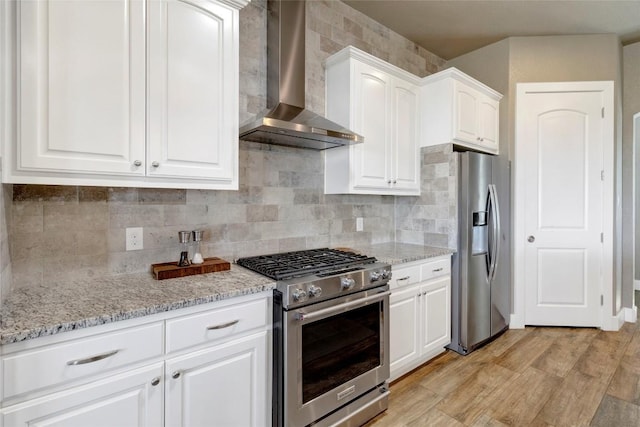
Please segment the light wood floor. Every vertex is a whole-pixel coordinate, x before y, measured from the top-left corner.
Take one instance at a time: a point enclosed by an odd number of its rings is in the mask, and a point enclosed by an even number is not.
[[[640,323],[625,323],[619,332],[608,332],[586,328],[562,328],[528,327],[523,330],[510,330],[493,342],[467,356],[461,356],[450,350],[392,384],[389,409],[368,423],[366,427],[407,426],[577,426],[640,427]]]

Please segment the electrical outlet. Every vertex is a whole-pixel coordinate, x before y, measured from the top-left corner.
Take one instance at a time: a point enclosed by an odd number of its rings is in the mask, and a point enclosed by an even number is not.
[[[130,227],[126,229],[126,251],[139,250],[143,249],[143,227]]]
[[[361,232],[359,231],[363,231],[363,218],[361,217],[357,217],[356,220],[356,231]]]

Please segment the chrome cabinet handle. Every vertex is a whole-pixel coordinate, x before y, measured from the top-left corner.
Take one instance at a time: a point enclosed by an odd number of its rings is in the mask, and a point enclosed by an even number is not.
[[[404,281],[410,279],[410,276],[404,276],[406,277],[398,278],[397,281]]]
[[[155,168],[159,167],[160,163],[159,165],[159,162],[155,161],[153,161],[151,165],[153,165],[151,166]]]
[[[531,243],[535,242],[535,237],[533,235],[529,235],[531,236],[528,236],[527,240],[530,244]]]
[[[179,371],[175,371],[174,373],[173,371],[172,378],[177,379],[181,376],[181,372]]]
[[[153,386],[157,386],[160,382],[160,377],[156,377],[152,379],[151,384]]]
[[[112,356],[119,352],[121,350],[114,350],[112,351],[93,356],[85,358],[72,360],[65,363],[70,366],[80,365],[87,364],[102,360]]]
[[[239,322],[239,318],[238,320],[234,320],[229,322],[217,325],[208,326],[206,329],[208,330],[212,330],[223,329],[234,325],[238,323]]]
[[[440,268],[434,269],[433,268],[432,272],[438,272],[443,270],[443,269],[441,266]]]
[[[133,162],[134,166],[138,167],[142,165],[142,162],[140,160],[136,160]]]

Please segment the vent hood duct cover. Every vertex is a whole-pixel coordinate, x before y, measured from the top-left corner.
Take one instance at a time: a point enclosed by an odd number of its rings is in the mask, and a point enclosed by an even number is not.
[[[363,142],[363,137],[311,111],[305,109],[305,33],[306,29],[305,0],[268,0],[267,37],[267,102],[271,109],[256,120],[251,120],[240,127],[240,139],[263,143],[321,150]]]

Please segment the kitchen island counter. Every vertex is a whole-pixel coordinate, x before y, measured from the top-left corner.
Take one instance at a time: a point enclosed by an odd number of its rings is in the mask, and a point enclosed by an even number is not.
[[[55,334],[154,314],[271,290],[275,287],[275,281],[232,264],[230,270],[166,280],[156,280],[148,273],[121,275],[101,278],[58,281],[40,286],[28,286],[15,288],[0,309],[0,345],[8,344]]]

